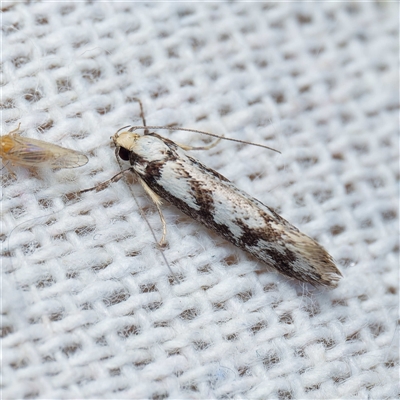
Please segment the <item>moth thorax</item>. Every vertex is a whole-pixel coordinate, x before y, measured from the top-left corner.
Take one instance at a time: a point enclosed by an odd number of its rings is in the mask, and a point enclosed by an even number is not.
[[[130,150],[142,159],[148,162],[159,161],[166,161],[169,157],[170,150],[167,144],[160,138],[156,136],[150,134],[148,135],[139,136]]]
[[[13,139],[8,135],[4,135],[1,139],[1,152],[3,152],[8,153],[15,145],[15,143]]]

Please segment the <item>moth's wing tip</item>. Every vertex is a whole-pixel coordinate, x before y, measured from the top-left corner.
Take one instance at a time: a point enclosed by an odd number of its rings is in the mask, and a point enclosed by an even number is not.
[[[321,280],[320,284],[321,284],[326,287],[331,289],[336,288],[339,284],[343,277],[343,276],[340,270],[335,266],[330,271],[326,271],[321,278]]]
[[[83,166],[87,164],[89,160],[89,159],[86,155],[79,153],[77,159],[76,166]]]
[[[66,153],[59,157],[55,157],[52,166],[58,168],[74,168],[83,166],[87,164],[89,160],[89,158],[85,155],[81,153],[73,151],[68,151],[70,152]]]

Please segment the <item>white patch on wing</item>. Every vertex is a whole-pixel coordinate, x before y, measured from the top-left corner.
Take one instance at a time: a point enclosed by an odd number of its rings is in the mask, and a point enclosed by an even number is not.
[[[164,188],[165,192],[166,191],[176,198],[180,199],[184,202],[190,207],[195,210],[200,210],[200,206],[197,204],[196,199],[193,195],[190,183],[190,181],[182,175],[182,167],[175,162],[166,162],[163,167],[161,171],[161,177],[157,179],[157,183]]]
[[[228,227],[232,235],[236,239],[241,238],[244,232],[242,228],[234,221],[235,217],[235,205],[226,199],[226,195],[225,191],[217,190],[213,193],[214,209],[213,218],[216,223],[224,225]]]

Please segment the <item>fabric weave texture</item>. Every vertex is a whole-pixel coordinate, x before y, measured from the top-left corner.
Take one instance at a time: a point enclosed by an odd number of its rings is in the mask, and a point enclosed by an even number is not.
[[[398,95],[399,5],[391,2],[251,3],[22,2],[2,1],[2,135],[21,125],[24,135],[83,152],[90,162],[78,169],[14,168],[16,179],[2,168],[1,226],[2,274],[2,397],[6,399],[29,398],[232,399],[392,399],[399,396],[399,231],[398,227],[399,181]],[[277,148],[281,155],[256,147],[225,141],[208,151],[193,152],[194,156],[270,207],[326,248],[335,259],[344,276],[337,289],[328,290],[310,287],[263,268],[255,259],[164,203],[162,209],[167,222],[167,247],[161,252],[156,243],[163,231],[155,206],[132,177],[101,190],[78,195],[78,191],[103,182],[120,171],[110,138],[122,125],[141,125],[136,97],[142,100],[148,125],[175,125],[202,130]],[[160,131],[177,142],[198,145],[211,140],[196,133]]]

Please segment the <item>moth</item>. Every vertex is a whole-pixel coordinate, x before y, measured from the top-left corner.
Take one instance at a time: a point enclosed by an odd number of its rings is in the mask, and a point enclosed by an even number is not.
[[[8,164],[29,167],[48,166],[54,168],[73,168],[85,165],[88,161],[87,156],[77,151],[66,148],[40,140],[24,137],[20,135],[20,123],[17,128],[7,134],[0,137],[0,156],[3,163],[12,175],[14,175]]]
[[[149,132],[149,129],[179,129],[197,132],[191,129],[147,126],[143,117],[143,126],[124,127],[113,136],[117,158],[130,164],[129,168],[121,172],[108,181],[82,192],[95,189],[100,190],[111,182],[117,181],[126,173],[134,173],[146,192],[156,205],[163,223],[163,235],[160,244],[165,243],[166,225],[160,207],[162,200],[168,201],[184,213],[213,231],[235,245],[251,254],[257,259],[287,276],[315,285],[336,287],[342,275],[328,252],[314,240],[304,234],[269,207],[238,188],[224,176],[203,164],[195,158],[188,154],[187,150],[200,149],[176,143],[154,132]],[[143,134],[136,133],[137,129],[145,129]]]

